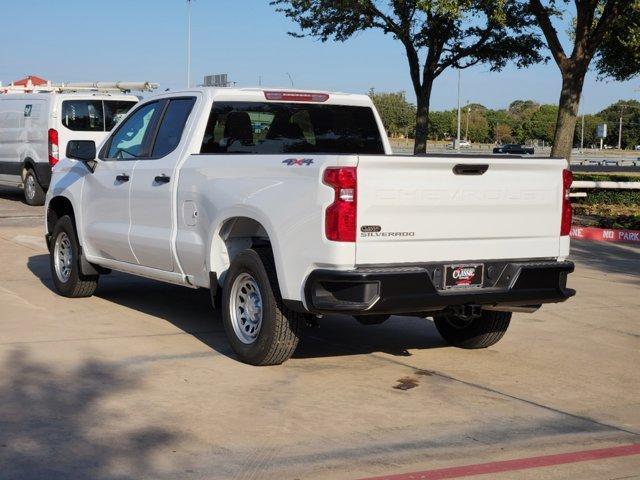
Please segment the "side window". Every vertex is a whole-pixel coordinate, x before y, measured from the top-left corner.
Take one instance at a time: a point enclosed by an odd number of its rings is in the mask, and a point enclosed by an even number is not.
[[[165,156],[174,150],[180,142],[185,125],[195,102],[195,98],[172,99],[165,111],[165,112],[158,131],[152,153],[152,157],[157,158]]]
[[[67,100],[62,102],[62,124],[69,129],[75,131],[104,131],[104,126],[103,105],[101,100]]]
[[[107,158],[116,159],[133,159],[138,158],[145,154],[143,150],[144,142],[153,119],[160,107],[160,102],[152,102],[141,107],[122,123],[113,135],[110,140],[107,154]]]
[[[120,101],[108,100],[104,101],[105,125],[107,131],[111,131],[128,112],[131,108],[135,106],[137,102],[127,101]]]

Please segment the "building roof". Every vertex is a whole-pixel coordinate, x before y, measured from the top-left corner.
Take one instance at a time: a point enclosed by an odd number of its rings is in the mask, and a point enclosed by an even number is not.
[[[12,85],[19,86],[27,86],[30,80],[32,86],[38,86],[45,85],[47,84],[47,80],[46,80],[34,75],[30,75],[22,79],[14,81]]]

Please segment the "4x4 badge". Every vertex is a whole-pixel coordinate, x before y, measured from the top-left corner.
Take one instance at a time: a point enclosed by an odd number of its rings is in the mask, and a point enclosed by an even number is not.
[[[282,163],[287,165],[290,166],[309,166],[314,163],[313,159],[303,158],[295,159],[297,158],[290,158],[292,159],[287,159],[282,161]]]

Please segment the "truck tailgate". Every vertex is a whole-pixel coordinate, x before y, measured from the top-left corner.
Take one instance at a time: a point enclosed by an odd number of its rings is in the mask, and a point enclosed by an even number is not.
[[[563,159],[535,158],[510,158],[450,156],[433,157],[401,156],[359,156],[358,169],[356,264],[375,264],[494,259],[519,259],[550,258],[559,256],[562,200],[562,171],[567,165]]]

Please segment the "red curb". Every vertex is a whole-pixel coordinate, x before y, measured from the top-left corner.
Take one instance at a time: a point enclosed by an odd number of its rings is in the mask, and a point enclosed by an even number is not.
[[[640,244],[640,230],[612,229],[604,229],[592,227],[573,226],[570,233],[571,238],[587,240],[622,243]]]
[[[533,457],[447,468],[417,472],[367,478],[362,480],[440,480],[495,473],[500,473],[551,466],[618,457],[636,455],[640,454],[640,443],[615,447]]]

